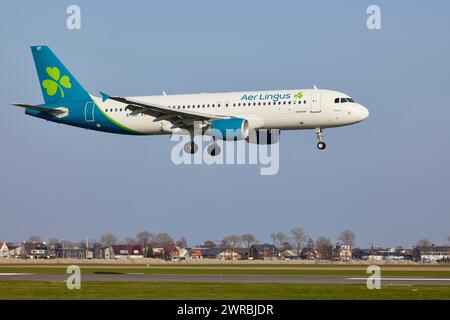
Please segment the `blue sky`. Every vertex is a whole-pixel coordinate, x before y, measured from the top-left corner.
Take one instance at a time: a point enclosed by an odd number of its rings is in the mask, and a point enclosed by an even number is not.
[[[5,1],[0,4],[0,215],[0,240],[19,241],[33,234],[46,238],[57,237],[75,241],[113,231],[120,239],[144,229],[156,232],[168,232],[176,239],[184,234],[192,245],[207,239],[218,240],[229,234],[254,233],[260,241],[268,241],[270,233],[301,226],[313,239],[323,234],[334,240],[341,231],[348,228],[356,233],[359,245],[409,245],[424,237],[442,244],[450,233],[450,152],[448,146],[450,108],[449,104],[450,44],[448,40],[450,3],[446,1],[237,1],[217,2],[200,1],[134,1],[112,4],[106,1]],[[370,109],[370,119],[359,125],[325,131],[326,152],[316,150],[314,133],[310,131],[283,132],[280,147],[280,172],[274,176],[260,176],[257,166],[175,166],[170,159],[171,143],[169,137],[141,137],[113,135],[64,126],[25,116],[22,111],[8,105],[12,102],[41,103],[42,99],[29,46],[48,44],[89,92],[96,94],[101,90],[116,95],[139,95],[203,92],[319,87],[344,91]],[[366,27],[367,6],[374,3],[381,7],[382,30],[369,31]],[[65,26],[67,5],[80,5],[82,18],[81,30],[68,30]]]

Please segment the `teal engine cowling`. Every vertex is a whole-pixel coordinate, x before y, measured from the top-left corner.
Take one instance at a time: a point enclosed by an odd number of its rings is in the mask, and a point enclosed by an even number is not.
[[[244,140],[248,138],[249,134],[249,125],[247,119],[237,118],[232,118],[228,119],[213,120],[211,121],[210,130],[209,134],[217,139],[224,140]]]

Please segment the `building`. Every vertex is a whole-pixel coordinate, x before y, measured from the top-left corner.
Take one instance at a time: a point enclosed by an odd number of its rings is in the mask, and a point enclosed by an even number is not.
[[[37,241],[24,241],[22,244],[23,250],[21,254],[24,258],[33,259],[46,259],[50,258],[49,255],[47,246],[45,242]]]
[[[144,258],[144,253],[143,255],[142,247],[139,245],[111,245],[113,246],[105,247],[104,250],[104,258],[107,259],[133,259]]]
[[[433,246],[427,246],[417,247],[413,249],[412,256],[414,260],[424,262],[441,262],[450,261],[450,246],[437,246],[431,245]]]
[[[267,244],[258,244],[250,246],[249,259],[270,260],[279,259],[280,257],[280,252],[278,248],[274,245],[265,243]]]
[[[182,248],[174,245],[170,250],[169,253],[169,259],[173,261],[184,260],[190,260],[191,258],[191,254],[190,249],[186,248]]]
[[[344,261],[348,261],[352,259],[352,250],[350,246],[348,245],[341,245],[339,244],[332,247],[332,259],[340,260]]]
[[[318,255],[317,250],[314,248],[310,246],[309,246],[302,248],[302,249],[300,253],[300,258],[302,259],[309,260],[313,260],[317,259]]]
[[[9,249],[6,243],[4,242],[0,242],[0,258],[9,258]]]

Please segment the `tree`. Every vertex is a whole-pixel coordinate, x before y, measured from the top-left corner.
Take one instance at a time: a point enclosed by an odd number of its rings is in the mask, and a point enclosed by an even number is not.
[[[347,245],[351,247],[354,247],[356,243],[356,237],[354,233],[350,230],[345,230],[338,236],[338,240],[342,242],[343,245]]]
[[[243,243],[245,248],[250,248],[252,245],[257,243],[257,241],[254,235],[250,233],[246,233],[248,234],[244,234],[241,236],[241,240]]]
[[[124,243],[129,246],[137,245],[138,241],[132,237],[128,236],[124,238]]]
[[[292,248],[291,243],[290,245],[289,241],[285,241],[281,243],[280,246],[280,250],[283,251],[287,250],[291,250]]]
[[[100,238],[100,243],[105,246],[109,246],[113,245],[117,243],[117,238],[114,234],[110,233],[109,233],[102,235]]]
[[[306,241],[308,240],[308,236],[307,235],[303,229],[298,227],[296,227],[292,229],[291,232],[293,236],[293,246],[297,253],[297,256],[299,256],[301,251],[302,250],[304,246]]]
[[[416,246],[419,247],[425,247],[430,246],[432,245],[430,241],[429,240],[424,238],[425,239],[421,239],[417,242]]]
[[[313,239],[311,238],[309,238],[306,245],[308,248],[313,248],[315,247],[315,243]]]
[[[316,241],[316,244],[317,250],[320,256],[320,258],[324,259],[328,259],[331,258],[332,244],[330,239],[324,236],[320,236]]]
[[[207,241],[203,241],[202,247],[207,248],[215,248],[216,246],[216,245],[213,241],[209,240],[205,240]]]
[[[155,235],[155,236],[152,240],[152,247],[159,247],[163,248],[163,258],[167,260],[169,260],[171,250],[174,245],[175,244],[173,239],[169,234],[165,233],[159,233]]]
[[[176,245],[181,248],[186,248],[187,246],[187,239],[183,236],[177,241]]]
[[[42,242],[42,241],[41,237],[40,237],[36,235],[31,235],[33,236],[30,236],[28,241],[35,242]]]
[[[147,248],[153,236],[153,235],[151,232],[144,230],[142,231],[141,231],[136,234],[136,238],[140,244],[143,248]]]
[[[278,232],[276,233],[272,233],[270,236],[275,245],[279,248],[281,248],[281,244],[284,242],[288,241],[288,236],[283,232]]]
[[[48,240],[49,245],[55,245],[59,243],[61,241],[57,238],[53,237]]]
[[[230,236],[225,236],[221,244],[224,248],[229,249],[233,249],[237,247],[241,239],[241,237],[237,235],[228,235]]]

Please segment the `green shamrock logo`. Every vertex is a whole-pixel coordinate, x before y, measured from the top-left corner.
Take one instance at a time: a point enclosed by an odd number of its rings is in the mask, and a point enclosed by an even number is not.
[[[64,92],[63,87],[69,89],[72,87],[70,80],[70,78],[66,75],[64,75],[60,77],[60,70],[56,67],[48,67],[47,66],[46,71],[48,75],[51,79],[45,79],[42,83],[43,88],[45,88],[48,95],[50,96],[54,96],[58,90],[59,89],[61,97],[62,98],[64,98]]]
[[[294,95],[294,99],[300,100],[303,96],[303,93],[301,92],[299,92]]]

